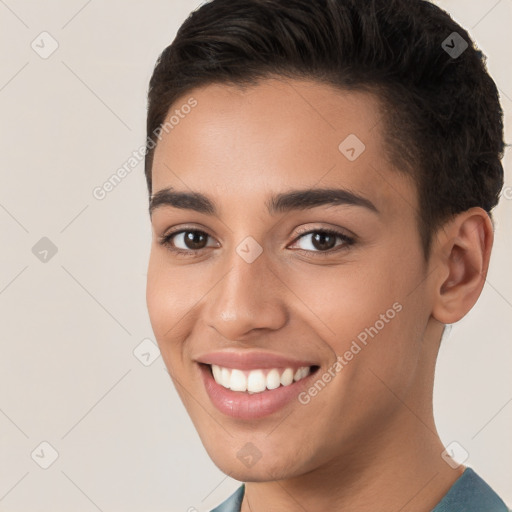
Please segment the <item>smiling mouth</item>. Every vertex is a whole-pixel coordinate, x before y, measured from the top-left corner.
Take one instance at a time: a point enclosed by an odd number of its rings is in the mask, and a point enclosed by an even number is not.
[[[316,372],[320,367],[316,365],[308,366],[304,366],[296,368],[291,367],[281,368],[267,368],[248,370],[243,370],[235,368],[228,368],[217,365],[200,363],[203,366],[207,367],[215,382],[224,388],[239,392],[244,392],[249,394],[253,394],[276,389],[282,387],[287,387]]]

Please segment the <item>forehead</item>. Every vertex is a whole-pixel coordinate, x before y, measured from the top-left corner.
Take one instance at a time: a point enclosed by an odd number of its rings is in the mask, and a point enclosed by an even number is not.
[[[162,137],[155,150],[153,166],[153,193],[170,186],[181,190],[188,189],[230,200],[235,198],[245,204],[260,204],[269,193],[293,188],[342,187],[366,195],[383,211],[396,209],[403,200],[410,205],[414,203],[414,186],[388,162],[382,134],[384,124],[378,99],[370,93],[358,91],[342,91],[331,86],[311,81],[269,79],[246,88],[223,84],[213,84],[192,90],[174,103],[167,118],[193,98],[197,104],[193,109],[184,109],[188,114],[181,113],[178,123]]]

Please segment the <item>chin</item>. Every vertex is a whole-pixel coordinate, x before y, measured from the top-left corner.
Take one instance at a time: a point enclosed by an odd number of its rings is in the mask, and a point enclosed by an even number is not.
[[[223,449],[222,453],[216,453],[218,449],[213,450],[206,450],[214,464],[225,474],[236,480],[243,482],[262,482],[273,481],[296,477],[305,472],[297,466],[300,461],[294,460],[291,464],[286,457],[279,456],[270,458],[263,453],[259,459],[247,457],[244,458],[244,454],[239,456],[235,450],[231,456],[229,451]]]

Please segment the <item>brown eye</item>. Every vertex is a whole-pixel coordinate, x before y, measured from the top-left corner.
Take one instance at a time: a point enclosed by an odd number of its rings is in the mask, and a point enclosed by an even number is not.
[[[204,233],[197,231],[184,231],[183,241],[186,246],[186,249],[197,250],[201,249],[205,247],[208,235]]]
[[[304,252],[319,253],[328,253],[326,255],[337,251],[337,250],[346,248],[356,242],[353,238],[346,235],[344,233],[329,229],[315,229],[302,234],[297,239],[297,241],[305,240],[306,241],[301,248]],[[342,241],[340,243],[336,244],[337,239]]]
[[[318,232],[313,235],[312,240],[312,244],[316,249],[321,250],[328,250],[333,248],[336,244],[336,236],[328,233]]]
[[[189,229],[190,230],[184,230],[178,231],[165,235],[161,238],[160,243],[176,253],[184,253],[188,254],[199,251],[207,247],[207,242],[210,237],[208,234],[202,231]]]

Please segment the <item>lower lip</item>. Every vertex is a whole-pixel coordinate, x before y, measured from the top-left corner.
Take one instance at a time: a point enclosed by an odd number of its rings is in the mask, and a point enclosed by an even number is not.
[[[251,420],[261,418],[272,414],[282,408],[298,396],[301,391],[309,385],[310,380],[317,372],[313,372],[302,379],[293,383],[288,386],[281,386],[275,389],[251,394],[233,391],[222,386],[215,381],[211,373],[209,365],[199,364],[200,369],[205,387],[212,403],[219,411],[231,417],[244,420]]]

